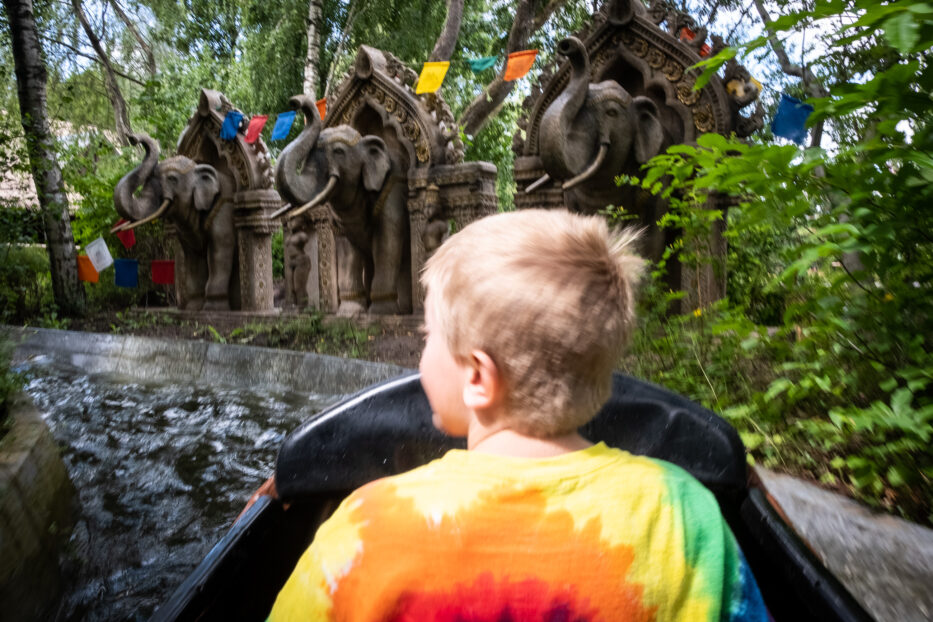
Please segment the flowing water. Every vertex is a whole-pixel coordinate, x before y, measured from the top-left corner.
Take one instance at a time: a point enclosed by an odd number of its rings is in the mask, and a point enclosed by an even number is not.
[[[44,417],[60,447],[80,501],[79,520],[71,538],[66,565],[67,590],[60,618],[64,620],[143,620],[148,618],[222,537],[251,494],[273,471],[277,448],[288,431],[338,398],[334,396],[271,390],[261,387],[228,388],[127,380],[112,375],[92,374],[39,357],[18,367],[27,376],[27,390]]]

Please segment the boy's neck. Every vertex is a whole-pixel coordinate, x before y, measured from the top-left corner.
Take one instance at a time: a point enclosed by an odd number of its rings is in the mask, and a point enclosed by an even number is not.
[[[557,437],[545,438],[538,438],[524,435],[508,428],[493,430],[480,426],[471,426],[467,440],[468,450],[497,455],[528,458],[543,458],[552,457],[588,448],[593,444],[575,432]]]

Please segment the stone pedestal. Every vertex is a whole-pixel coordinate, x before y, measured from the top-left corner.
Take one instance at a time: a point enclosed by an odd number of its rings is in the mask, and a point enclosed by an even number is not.
[[[272,265],[271,234],[279,228],[279,223],[268,218],[282,203],[277,191],[270,189],[256,189],[237,192],[234,196],[234,222],[237,234],[239,272],[240,308],[255,311],[270,310],[274,308],[273,297],[273,274]]]

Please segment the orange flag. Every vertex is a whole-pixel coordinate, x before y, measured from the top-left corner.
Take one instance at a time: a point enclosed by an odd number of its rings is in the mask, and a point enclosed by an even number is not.
[[[525,76],[530,70],[535,60],[538,50],[523,50],[525,51],[514,52],[509,54],[505,71],[504,81],[511,81],[519,79]]]
[[[86,255],[79,255],[77,258],[78,276],[79,280],[93,283],[97,283],[99,280],[99,275],[90,258]]]
[[[316,104],[319,114],[322,120],[325,118],[327,109],[327,101],[326,97],[317,101]]]

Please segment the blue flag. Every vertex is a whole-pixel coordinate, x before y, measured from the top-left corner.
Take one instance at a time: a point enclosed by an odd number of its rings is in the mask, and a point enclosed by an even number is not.
[[[239,126],[243,116],[241,112],[233,110],[229,110],[225,118],[220,133],[220,137],[224,140],[235,140]]]
[[[114,260],[115,276],[115,285],[119,287],[130,288],[136,288],[138,285],[138,261],[134,259],[118,258]]]
[[[278,114],[271,136],[271,140],[280,140],[285,139],[288,135],[296,115],[296,111],[289,111]]]
[[[799,99],[782,94],[778,110],[771,124],[771,128],[774,135],[786,138],[802,145],[807,140],[806,120],[814,110],[811,105],[802,103]]]

